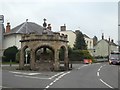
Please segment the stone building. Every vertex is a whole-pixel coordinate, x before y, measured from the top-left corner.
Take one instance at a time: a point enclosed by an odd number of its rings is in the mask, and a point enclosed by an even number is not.
[[[60,54],[61,48],[64,52],[63,55],[64,58],[62,62],[63,62],[64,66],[64,70],[68,70],[69,68],[68,51],[67,42],[68,44],[67,35],[62,34],[61,36],[60,33],[54,32],[52,30],[51,24],[48,24],[47,26],[46,19],[44,19],[43,27],[37,24],[32,22],[28,22],[28,19],[27,21],[19,25],[12,29],[10,27],[10,23],[7,23],[6,29],[4,34],[4,38],[3,47],[5,49],[11,46],[17,46],[20,50],[20,55],[19,68],[21,69],[25,69],[26,67],[32,70],[60,70],[61,68],[60,58]]]

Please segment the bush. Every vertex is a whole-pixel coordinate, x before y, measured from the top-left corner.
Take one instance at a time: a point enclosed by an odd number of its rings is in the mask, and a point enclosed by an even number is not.
[[[88,50],[76,50],[69,47],[68,48],[68,57],[70,61],[83,61],[85,59],[92,59],[93,61],[93,58],[90,54]]]
[[[14,61],[15,63],[16,55],[17,51],[18,53],[18,48],[15,46],[13,46],[8,48],[4,51],[3,56],[3,61],[5,62],[9,62],[11,59],[13,63]]]

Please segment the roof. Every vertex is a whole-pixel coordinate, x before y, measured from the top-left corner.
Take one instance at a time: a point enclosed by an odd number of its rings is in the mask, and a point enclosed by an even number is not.
[[[118,46],[118,45],[113,42],[110,42],[106,39],[102,39],[100,40],[99,40],[95,46],[103,40],[107,42],[109,45]]]
[[[12,29],[11,30],[9,33],[5,33],[4,35],[15,34],[19,34],[17,33],[22,34],[27,34],[32,33],[39,34],[43,34],[41,33],[45,30],[42,29],[45,29],[41,26],[35,23],[31,22],[25,22],[17,26]],[[45,31],[49,34],[53,34],[54,33],[50,30],[48,29]]]
[[[91,38],[86,35],[86,34],[82,34],[85,35],[83,36],[90,39]]]

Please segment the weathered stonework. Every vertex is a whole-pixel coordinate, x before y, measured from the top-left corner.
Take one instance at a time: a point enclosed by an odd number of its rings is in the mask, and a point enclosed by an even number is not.
[[[52,64],[53,68],[55,71],[60,70],[60,63],[59,56],[60,48],[63,47],[64,47],[65,51],[64,64],[66,70],[70,69],[69,68],[68,52],[67,43],[68,42],[67,39],[67,35],[60,35],[60,33],[54,33],[51,35],[46,34],[48,33],[43,33],[42,35],[38,35],[33,33],[29,34],[26,34],[22,35],[22,37],[20,41],[21,43],[21,48],[20,57],[20,61],[19,65],[20,69],[24,68],[25,64],[24,65],[25,55],[25,49],[28,48],[30,49],[30,68],[31,70],[35,70],[36,68],[37,61],[36,63],[35,60],[35,53],[38,48],[46,46],[51,48],[54,52],[54,59]]]

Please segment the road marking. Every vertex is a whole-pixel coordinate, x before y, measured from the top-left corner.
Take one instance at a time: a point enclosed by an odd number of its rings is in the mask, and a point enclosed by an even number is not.
[[[37,75],[42,73],[28,73],[20,72],[8,71],[11,73],[20,74],[27,75],[31,75],[32,76],[33,75]]]
[[[53,78],[58,76],[59,75],[64,73],[65,72],[61,72],[55,75],[50,77],[49,79],[53,79]]]
[[[87,66],[89,65],[84,65],[78,68],[79,69],[80,69],[86,66]]]
[[[99,72],[97,72],[97,76],[99,76]]]
[[[100,71],[100,68],[97,70]]]
[[[100,63],[95,63],[98,64],[102,64]]]
[[[108,84],[101,79],[99,79],[100,81],[110,88],[114,89],[113,88],[113,87]]]
[[[52,85],[53,85],[54,82],[53,82],[51,83],[49,84]]]
[[[97,70],[100,71],[100,69],[104,66],[102,66]]]
[[[13,76],[22,77],[29,78],[42,79],[49,79],[49,80],[54,78],[60,75],[61,74],[65,73],[63,72],[57,73],[57,74],[52,76],[49,78],[43,78],[30,76],[24,76],[27,75],[36,75],[40,73],[28,73],[30,74],[18,72],[14,72],[10,71],[13,73],[18,74],[25,74],[23,75],[15,75]]]
[[[101,79],[99,79],[101,82],[110,88],[112,88],[112,89],[114,88]],[[106,66],[106,64],[102,66],[100,66],[99,70],[98,68],[97,76],[100,76],[100,71],[103,66]]]
[[[65,73],[64,73],[61,75],[48,85],[46,86],[44,90],[46,90],[48,88],[61,78],[66,75],[70,73],[70,71],[69,71]]]
[[[45,87],[47,88],[51,87],[49,86]]]
[[[51,78],[43,78],[30,76],[19,75],[15,75],[13,76],[22,77],[29,78],[40,79],[48,79],[49,80]]]

